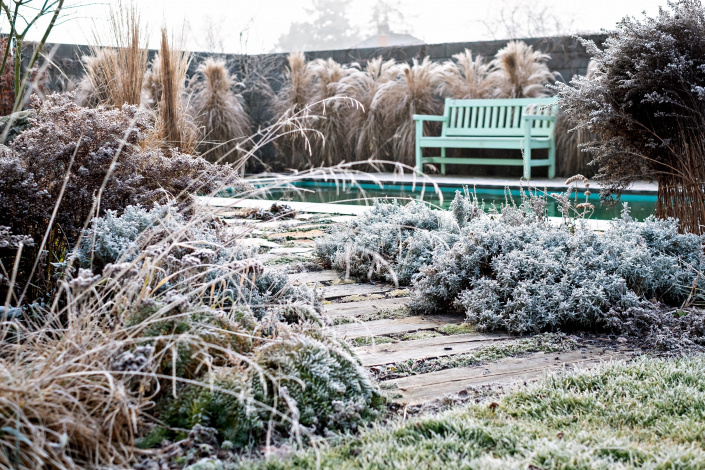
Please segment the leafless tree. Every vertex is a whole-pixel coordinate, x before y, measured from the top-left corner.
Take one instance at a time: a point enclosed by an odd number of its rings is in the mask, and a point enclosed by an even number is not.
[[[486,30],[486,34],[494,39],[509,39],[569,35],[574,33],[575,22],[572,18],[560,16],[555,13],[555,8],[542,0],[528,2],[521,0],[501,0],[489,11],[491,12],[481,23]]]

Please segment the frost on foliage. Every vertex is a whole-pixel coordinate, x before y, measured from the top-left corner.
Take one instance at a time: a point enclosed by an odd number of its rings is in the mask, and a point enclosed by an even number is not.
[[[690,234],[678,234],[676,221],[648,219],[642,224],[627,218],[613,221],[611,229],[602,234],[597,234],[579,224],[571,230],[530,219],[521,224],[509,223],[501,218],[484,217],[471,221],[464,229],[459,241],[449,250],[437,253],[432,263],[424,269],[414,284],[412,306],[416,311],[439,312],[452,308],[463,309],[469,320],[485,330],[501,329],[516,333],[526,333],[564,329],[604,329],[615,325],[610,318],[629,309],[646,308],[651,300],[679,306],[693,294],[698,296],[703,283],[699,275],[703,267],[703,238]]]
[[[160,414],[161,419],[176,427],[206,426],[218,429],[219,437],[242,447],[262,438],[268,432],[274,431],[278,436],[293,435],[306,438],[314,434],[324,434],[329,431],[355,430],[358,423],[376,416],[378,406],[383,402],[378,389],[371,381],[367,373],[343,343],[332,339],[304,334],[269,342],[254,354],[257,367],[239,371],[221,369],[210,376],[215,389],[187,386],[182,389],[178,398],[166,406]]]
[[[434,252],[447,250],[457,240],[461,227],[479,214],[476,201],[472,202],[458,192],[454,201],[452,214],[441,210],[433,210],[423,203],[413,201],[403,206],[396,203],[384,203],[376,201],[372,209],[352,221],[334,226],[328,234],[317,241],[316,254],[323,262],[332,267],[349,273],[351,277],[384,279],[408,285],[423,265],[431,261]]]
[[[74,241],[92,210],[100,190],[99,210],[104,213],[108,210],[122,211],[126,206],[140,204],[147,205],[177,197],[186,202],[196,191],[211,192],[225,183],[237,188],[244,187],[236,171],[226,166],[213,165],[201,158],[175,152],[171,158],[164,155],[160,149],[142,146],[152,126],[146,113],[133,106],[125,105],[121,108],[83,108],[74,103],[72,94],[53,94],[42,102],[33,98],[31,105],[36,114],[31,118],[32,127],[24,131],[0,152],[0,183],[0,206],[6,197],[11,201],[28,196],[28,201],[18,203],[23,213],[12,212],[0,215],[0,224],[6,225],[4,217],[16,217],[15,224],[24,221],[31,222],[40,214],[47,219],[61,195],[61,204],[57,216],[57,223],[70,243]],[[43,235],[43,226],[35,227],[34,231]],[[66,178],[66,186],[62,194],[62,185]]]
[[[92,279],[91,289],[118,288],[135,283],[135,292],[141,292],[146,284],[152,288],[150,296],[127,309],[121,321],[129,328],[142,328],[143,343],[118,352],[112,360],[112,369],[138,374],[147,362],[161,358],[159,374],[189,379],[189,385],[177,380],[177,399],[170,393],[160,396],[156,407],[159,419],[176,428],[189,429],[199,425],[216,429],[220,438],[229,440],[239,447],[259,442],[266,437],[270,427],[282,438],[351,429],[375,416],[382,399],[376,386],[345,343],[332,337],[324,327],[319,305],[308,288],[292,286],[283,272],[265,270],[250,258],[254,254],[231,239],[218,220],[192,218],[186,221],[173,206],[155,206],[151,208],[128,207],[121,216],[113,213],[96,218],[75,255],[80,267],[78,279]],[[168,347],[167,339],[176,336],[184,339]],[[94,272],[102,272],[100,282],[96,282]]]
[[[151,274],[152,281],[160,282],[160,290],[168,295],[172,290],[194,294],[198,282],[210,287],[202,293],[227,304],[248,304],[258,317],[262,317],[267,309],[295,303],[316,304],[314,294],[305,287],[296,287],[289,284],[288,278],[283,272],[267,271],[258,263],[252,260],[254,253],[226,236],[216,220],[186,220],[173,205],[156,205],[149,210],[135,205],[127,207],[121,216],[110,210],[105,216],[94,218],[75,255],[81,267],[102,273],[106,276],[139,276],[139,269],[148,259],[159,260],[160,274]]]
[[[583,44],[593,57],[594,67],[592,77],[577,77],[569,84],[557,84],[561,108],[572,121],[600,138],[586,147],[594,157],[594,165],[600,168],[597,179],[603,182],[602,197],[618,194],[632,182],[642,179],[662,179],[685,173],[689,179],[695,169],[688,168],[693,156],[697,162],[703,155],[703,131],[705,124],[705,15],[700,0],[681,0],[671,2],[653,18],[625,17],[609,35],[600,50],[593,41],[583,40]]]

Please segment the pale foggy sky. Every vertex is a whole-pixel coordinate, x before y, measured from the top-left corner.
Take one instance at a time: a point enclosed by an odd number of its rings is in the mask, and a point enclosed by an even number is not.
[[[305,8],[312,6],[309,0],[134,0],[148,26],[151,34],[150,47],[158,47],[157,35],[161,26],[165,25],[177,35],[185,30],[185,46],[191,50],[203,50],[206,42],[201,32],[210,26],[223,40],[225,52],[242,53],[271,52],[280,36],[287,32],[292,22],[308,20]],[[473,41],[493,38],[488,36],[483,21],[492,21],[497,15],[497,6],[511,0],[400,0],[399,5],[404,13],[407,32],[429,43]],[[576,32],[598,32],[602,29],[610,29],[625,15],[640,17],[644,10],[651,16],[657,13],[658,7],[666,5],[666,0],[542,0],[555,15],[566,20]],[[74,11],[75,17],[56,28],[48,39],[52,42],[85,43],[96,24],[99,29],[106,29],[107,4],[116,4],[118,0],[74,0],[73,4],[84,5]],[[371,10],[376,0],[350,0],[350,21],[367,33],[375,28],[370,24]]]

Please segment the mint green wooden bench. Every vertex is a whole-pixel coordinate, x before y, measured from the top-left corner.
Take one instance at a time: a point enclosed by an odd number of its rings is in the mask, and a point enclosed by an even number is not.
[[[519,99],[492,99],[462,100],[446,99],[443,116],[413,115],[416,122],[416,171],[421,175],[424,163],[441,164],[441,173],[446,174],[446,164],[490,165],[523,166],[524,179],[531,179],[531,167],[548,166],[548,178],[555,178],[555,149],[554,130],[558,107],[556,98],[523,98]],[[469,158],[446,158],[446,148],[509,149],[523,150],[523,159]],[[429,121],[442,122],[442,131],[440,136],[423,136],[423,123]],[[548,159],[532,159],[532,149],[548,149]],[[440,148],[440,156],[422,157],[422,148]]]

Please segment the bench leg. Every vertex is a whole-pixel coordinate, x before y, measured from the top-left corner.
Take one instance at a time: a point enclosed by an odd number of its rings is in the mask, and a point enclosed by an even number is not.
[[[420,139],[423,134],[423,121],[416,121],[415,149],[415,171],[419,176],[423,175],[422,149],[420,143]]]
[[[531,175],[531,146],[526,144],[525,143],[523,151],[523,178],[530,181]]]
[[[442,175],[446,175],[446,165],[445,163],[441,163],[441,173]],[[446,158],[446,148],[444,147],[442,148],[441,149],[441,156],[442,158]]]
[[[552,139],[550,143],[548,160],[549,158],[548,177],[550,179],[554,179],[556,175],[556,147],[555,140]]]

